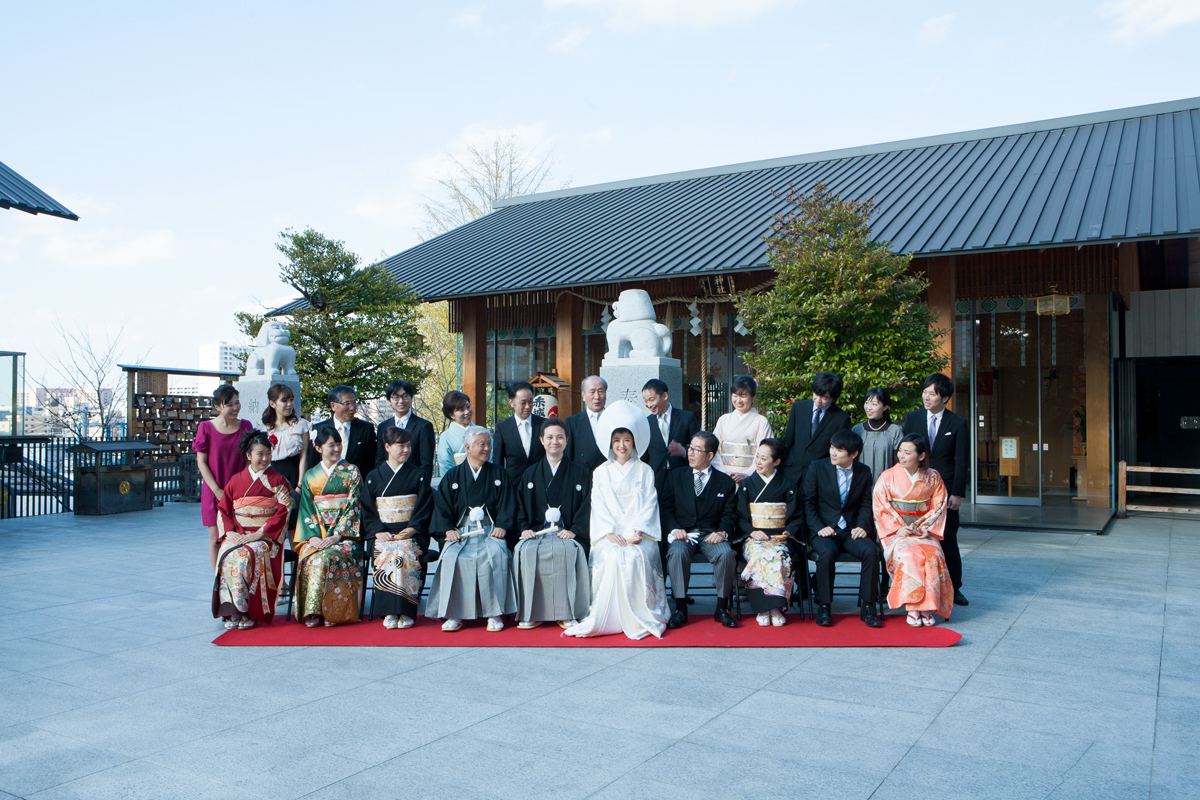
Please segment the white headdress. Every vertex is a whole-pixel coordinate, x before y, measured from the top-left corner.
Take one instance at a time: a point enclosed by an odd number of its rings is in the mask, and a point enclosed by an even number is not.
[[[597,446],[601,453],[610,454],[612,434],[617,429],[628,429],[633,435],[637,455],[644,454],[648,448],[650,436],[648,415],[644,408],[639,408],[624,399],[609,403],[600,416],[595,431]]]

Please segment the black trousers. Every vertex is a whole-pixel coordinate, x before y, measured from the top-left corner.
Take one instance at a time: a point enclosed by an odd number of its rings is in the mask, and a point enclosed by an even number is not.
[[[947,508],[943,537],[941,544],[953,586],[957,591],[962,585],[962,562],[957,540],[960,521],[960,511]]]
[[[861,562],[859,600],[863,603],[872,603],[877,600],[879,569],[879,551],[875,540],[869,536],[853,540],[849,530],[840,529],[835,536],[823,537],[813,534],[810,542],[816,558],[815,578],[818,603],[823,605],[832,603],[832,591],[837,555],[843,552],[850,554]]]

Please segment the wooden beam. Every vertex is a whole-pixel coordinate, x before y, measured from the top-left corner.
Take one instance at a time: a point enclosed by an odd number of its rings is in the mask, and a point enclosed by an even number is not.
[[[463,299],[463,390],[472,403],[475,424],[485,425],[487,420],[486,389],[488,381],[487,368],[486,300],[480,298]]]
[[[1138,255],[1138,244],[1134,242],[1126,242],[1118,247],[1118,281],[1119,293],[1126,310],[1131,309],[1130,298],[1130,293],[1140,291],[1140,271]]]
[[[954,308],[956,297],[956,265],[954,256],[928,258],[927,275],[930,284],[927,293],[927,302],[936,315],[934,326],[944,331],[938,342],[938,354],[946,358],[946,365],[942,372],[953,380],[953,340]],[[947,405],[953,410],[954,404],[953,398]]]
[[[1111,364],[1109,335],[1110,307],[1110,294],[1085,294],[1085,358],[1087,437],[1087,507],[1109,508],[1112,476],[1111,448],[1112,412],[1110,400],[1111,388]],[[1129,245],[1120,249],[1134,249]]]
[[[556,308],[556,371],[559,378],[565,381],[567,385],[557,391],[560,418],[565,418],[582,410],[580,387],[586,368],[583,357],[582,320],[583,303],[581,298],[564,293],[559,299]]]

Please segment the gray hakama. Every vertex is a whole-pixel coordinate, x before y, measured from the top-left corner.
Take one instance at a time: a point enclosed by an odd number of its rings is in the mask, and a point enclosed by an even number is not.
[[[426,616],[431,618],[469,620],[511,614],[517,610],[516,598],[509,568],[509,554],[504,541],[484,534],[470,536],[445,546],[438,562],[438,567],[426,601]]]
[[[517,596],[517,622],[579,620],[587,615],[590,597],[590,582],[587,557],[580,543],[570,539],[560,539],[556,534],[547,534],[520,541],[514,550],[514,565]]]

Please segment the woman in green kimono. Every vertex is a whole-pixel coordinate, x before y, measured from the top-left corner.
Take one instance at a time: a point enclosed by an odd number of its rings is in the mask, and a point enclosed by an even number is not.
[[[333,427],[319,429],[313,442],[322,460],[302,477],[299,516],[294,542],[298,555],[296,599],[298,606],[297,616],[310,628],[323,623],[327,626],[358,621],[363,586],[360,565],[362,554],[360,534],[360,499],[362,479],[357,467],[341,460],[342,439]]]

